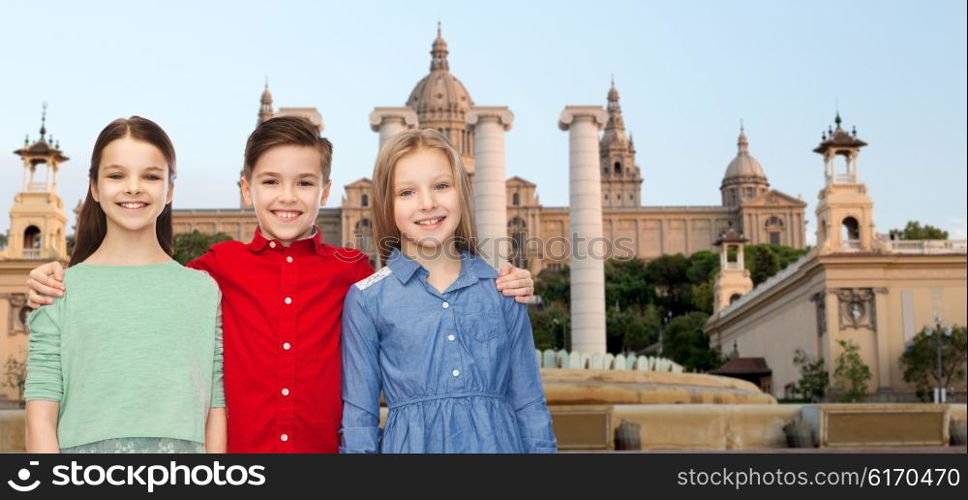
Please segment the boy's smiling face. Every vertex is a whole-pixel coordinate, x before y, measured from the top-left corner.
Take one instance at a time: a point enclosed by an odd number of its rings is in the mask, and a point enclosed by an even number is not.
[[[313,229],[320,206],[325,204],[332,183],[322,177],[320,152],[311,146],[280,145],[265,151],[253,166],[251,179],[242,178],[241,185],[244,199],[253,205],[263,235],[268,239],[279,239],[285,247],[294,241],[309,235]]]

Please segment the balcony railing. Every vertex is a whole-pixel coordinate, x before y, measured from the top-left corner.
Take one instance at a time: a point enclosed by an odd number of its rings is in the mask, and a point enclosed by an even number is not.
[[[839,184],[848,183],[857,183],[857,178],[856,174],[834,174],[834,182]]]
[[[885,240],[891,252],[905,254],[932,254],[955,253],[968,253],[968,240]]]
[[[34,249],[23,249],[22,254],[23,258],[28,259],[37,259],[41,258],[42,254],[41,253],[41,249]]]
[[[843,250],[858,251],[861,249],[861,241],[858,239],[850,239],[843,241],[842,246]]]

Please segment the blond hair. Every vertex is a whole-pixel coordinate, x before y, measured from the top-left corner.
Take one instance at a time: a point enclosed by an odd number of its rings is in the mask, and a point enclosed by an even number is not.
[[[395,168],[400,159],[419,150],[437,150],[443,153],[450,164],[460,201],[460,221],[454,236],[457,248],[470,251],[475,254],[479,253],[475,228],[473,201],[473,192],[470,179],[458,152],[444,135],[436,130],[427,128],[406,130],[395,135],[387,141],[380,151],[374,167],[373,178],[373,198],[374,239],[382,261],[386,261],[394,247],[400,249],[400,232],[394,221],[394,190],[393,181]]]

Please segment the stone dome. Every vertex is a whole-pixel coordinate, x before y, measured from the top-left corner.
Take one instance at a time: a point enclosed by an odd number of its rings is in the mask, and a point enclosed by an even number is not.
[[[748,141],[742,129],[737,143],[738,147],[738,152],[735,158],[729,163],[722,183],[727,184],[731,180],[735,180],[739,181],[744,180],[766,180],[766,176],[762,167],[758,161],[748,153]]]
[[[438,26],[438,32],[431,51],[432,59],[430,73],[417,83],[406,102],[406,106],[411,107],[420,115],[441,113],[446,114],[455,113],[463,116],[474,104],[466,88],[449,70],[447,45],[442,36]]]

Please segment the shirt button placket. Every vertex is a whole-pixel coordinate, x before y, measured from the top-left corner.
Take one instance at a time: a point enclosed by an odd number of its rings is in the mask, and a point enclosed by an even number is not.
[[[296,374],[296,350],[298,331],[297,325],[298,309],[301,305],[298,301],[298,266],[294,264],[294,246],[278,248],[282,255],[278,261],[280,274],[279,291],[281,296],[280,313],[277,333],[281,342],[278,385],[281,396],[277,397],[277,426],[280,446],[291,449],[295,420],[295,400],[290,395],[290,389],[293,385]]]

